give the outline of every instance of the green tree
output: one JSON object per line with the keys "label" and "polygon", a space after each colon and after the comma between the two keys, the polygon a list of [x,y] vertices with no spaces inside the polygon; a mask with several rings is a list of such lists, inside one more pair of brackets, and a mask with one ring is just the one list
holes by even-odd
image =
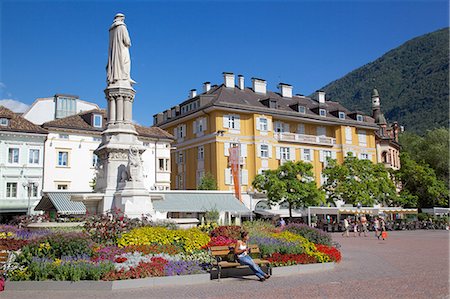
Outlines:
{"label": "green tree", "polygon": [[289,213],[291,219],[292,217],[292,209],[314,205],[318,205],[325,202],[325,197],[323,192],[318,189],[314,179],[314,175],[312,170],[313,166],[309,163],[305,163],[301,161],[295,162],[288,161],[274,170],[267,170],[256,176],[252,184],[256,190],[261,192],[265,191],[270,205],[286,201],[289,205]]}
{"label": "green tree", "polygon": [[209,173],[207,173],[201,178],[200,183],[197,188],[197,190],[217,190],[217,182],[215,178]]}
{"label": "green tree", "polygon": [[402,193],[417,197],[417,203],[419,208],[422,208],[438,206],[448,207],[449,201],[449,191],[445,183],[437,178],[434,170],[426,164],[421,164],[412,159],[411,158],[408,153],[400,153],[401,165],[401,169],[394,172],[395,179],[401,183]]}
{"label": "green tree", "polygon": [[336,160],[328,160],[328,166],[323,170],[323,174],[327,179],[322,187],[333,201],[342,200],[348,204],[354,204],[360,203],[364,206],[373,206],[374,204],[381,203],[385,205],[392,205],[398,201],[395,186],[383,164],[374,164],[368,160],[358,159],[350,154],[344,160],[344,164],[337,164]]}
{"label": "green tree", "polygon": [[407,153],[412,159],[421,164],[427,164],[434,169],[437,177],[448,184],[449,180],[449,151],[450,133],[447,128],[436,128],[438,129],[428,130],[424,137],[419,136],[413,133],[407,132],[401,134],[399,141],[402,146],[402,150]]}

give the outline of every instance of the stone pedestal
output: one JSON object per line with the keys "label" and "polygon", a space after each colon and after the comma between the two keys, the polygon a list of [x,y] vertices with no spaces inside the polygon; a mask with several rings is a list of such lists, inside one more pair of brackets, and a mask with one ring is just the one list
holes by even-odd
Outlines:
{"label": "stone pedestal", "polygon": [[154,214],[151,198],[149,192],[145,188],[142,181],[136,178],[136,173],[130,173],[129,166],[129,161],[130,149],[133,148],[138,151],[139,160],[141,155],[145,150],[143,144],[138,140],[136,131],[132,122],[131,107],[134,99],[135,91],[131,87],[119,86],[110,86],[104,91],[108,102],[108,122],[106,130],[102,134],[102,142],[94,152],[99,158],[99,162],[95,192],[104,194],[103,200],[99,201],[98,212],[105,212],[116,208],[122,210],[128,217],[140,217],[144,214]]}

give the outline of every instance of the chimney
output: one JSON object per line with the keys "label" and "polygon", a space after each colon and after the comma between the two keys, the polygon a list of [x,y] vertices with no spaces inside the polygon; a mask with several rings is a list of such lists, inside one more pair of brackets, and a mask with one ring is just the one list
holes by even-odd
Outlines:
{"label": "chimney", "polygon": [[322,104],[325,103],[325,97],[326,93],[324,91],[318,90],[317,93],[317,98],[318,102]]}
{"label": "chimney", "polygon": [[293,88],[292,85],[291,85],[284,83],[279,83],[278,87],[280,90],[280,94],[281,92],[282,97],[292,98],[292,92]]}
{"label": "chimney", "polygon": [[238,86],[240,90],[244,90],[245,89],[244,76],[242,75],[238,75]]}
{"label": "chimney", "polygon": [[235,86],[235,77],[233,73],[231,73],[223,72],[224,79],[224,83],[225,87],[230,88],[234,88]]}
{"label": "chimney", "polygon": [[196,89],[191,89],[189,95],[190,98],[192,98],[196,97],[197,93]]}
{"label": "chimney", "polygon": [[157,123],[159,123],[163,122],[164,118],[163,120],[163,113],[158,113],[157,116]]}
{"label": "chimney", "polygon": [[209,82],[204,82],[203,85],[203,92],[205,92],[205,93],[209,91],[211,88],[211,83]]}
{"label": "chimney", "polygon": [[253,91],[257,93],[266,94],[267,89],[267,85],[266,80],[256,78],[252,78]]}

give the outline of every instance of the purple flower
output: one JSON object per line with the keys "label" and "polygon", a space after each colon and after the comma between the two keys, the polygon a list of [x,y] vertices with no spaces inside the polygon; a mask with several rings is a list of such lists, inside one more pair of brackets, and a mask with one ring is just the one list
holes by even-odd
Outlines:
{"label": "purple flower", "polygon": [[178,261],[169,261],[166,266],[165,268],[165,272],[166,276],[185,275],[201,273],[205,273],[204,272],[201,267],[197,261],[188,261],[180,260]]}

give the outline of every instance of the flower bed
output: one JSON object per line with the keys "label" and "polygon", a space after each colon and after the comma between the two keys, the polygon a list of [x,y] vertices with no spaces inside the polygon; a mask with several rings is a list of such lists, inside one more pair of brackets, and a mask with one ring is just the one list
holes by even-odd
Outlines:
{"label": "flower bed", "polygon": [[342,259],[339,250],[331,246],[331,238],[325,234],[317,232],[313,229],[296,225],[289,225],[282,230],[262,221],[244,223],[243,227],[237,226],[211,226],[210,234],[196,228],[186,230],[176,229],[169,225],[158,226],[144,222],[131,222],[124,218],[103,218],[102,222],[94,226],[101,232],[95,232],[89,221],[84,232],[62,232],[42,231],[30,232],[10,226],[0,226],[0,245],[5,245],[7,249],[14,252],[8,266],[8,278],[13,281],[42,280],[72,281],[83,280],[103,280],[107,281],[205,273],[210,269],[213,259],[207,249],[212,246],[233,246],[243,230],[250,232],[249,243],[258,245],[263,256],[275,267],[303,264],[331,262],[338,262]]}

